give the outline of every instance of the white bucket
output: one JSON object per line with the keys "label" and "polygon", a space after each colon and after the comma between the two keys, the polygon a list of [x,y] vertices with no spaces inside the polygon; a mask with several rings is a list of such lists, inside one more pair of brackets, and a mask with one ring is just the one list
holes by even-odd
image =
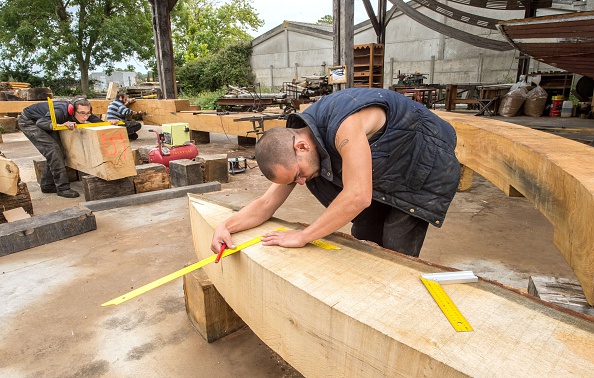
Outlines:
{"label": "white bucket", "polygon": [[561,112],[561,117],[571,117],[573,113],[573,101],[563,101]]}

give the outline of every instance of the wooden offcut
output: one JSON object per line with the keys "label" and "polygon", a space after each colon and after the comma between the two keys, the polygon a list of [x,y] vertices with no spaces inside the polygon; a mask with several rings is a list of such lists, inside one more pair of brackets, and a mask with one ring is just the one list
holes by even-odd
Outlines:
{"label": "wooden offcut", "polygon": [[140,193],[168,189],[171,185],[170,177],[165,166],[161,164],[152,163],[141,165],[136,167],[137,175],[132,177],[133,185],[134,183],[135,193]]}
{"label": "wooden offcut", "polygon": [[217,181],[221,183],[227,183],[229,180],[229,168],[227,154],[201,154],[198,158],[203,159],[204,163],[204,182],[210,182]]}
{"label": "wooden offcut", "polygon": [[182,159],[171,161],[169,164],[169,172],[171,180],[171,184],[176,187],[199,184],[204,182],[203,174],[204,160],[199,158],[198,161],[187,159]]}
{"label": "wooden offcut", "polygon": [[199,269],[195,271],[183,276],[183,285],[186,310],[189,320],[195,328],[207,342],[211,343],[244,327],[245,323],[232,309],[225,301],[202,269]]}
{"label": "wooden offcut", "polygon": [[50,213],[40,215],[26,219],[0,225],[0,256],[6,255],[31,248],[43,245],[94,230],[96,229],[96,224],[95,217],[90,210],[79,205]]}
{"label": "wooden offcut", "polygon": [[[41,176],[44,168],[46,164],[46,158],[33,158],[33,162],[37,183],[41,183]],[[68,176],[69,182],[74,182],[79,180],[78,171],[70,167],[66,167],[66,171]]]}
{"label": "wooden offcut", "polygon": [[116,180],[107,181],[92,175],[86,175],[81,178],[85,200],[86,201],[92,201],[124,196],[135,194],[135,185],[132,177],[128,177]]}
{"label": "wooden offcut", "polygon": [[72,168],[105,180],[115,180],[136,175],[134,160],[125,127],[115,126],[102,126],[59,131],[66,158],[66,165]]}
{"label": "wooden offcut", "polygon": [[18,192],[19,173],[19,169],[17,165],[10,159],[0,156],[0,193],[12,196],[16,195]]}
{"label": "wooden offcut", "polygon": [[[473,332],[456,332],[420,280],[420,274],[446,270],[423,261],[360,242],[350,237],[333,234],[323,240],[342,249],[328,250],[309,244],[301,248],[287,248],[258,244],[203,268],[224,299],[259,338],[306,377],[385,377],[389,376],[478,377],[508,376],[525,377],[544,377],[589,376],[594,368],[594,318],[545,303],[528,295],[485,280],[473,283],[447,285],[443,288],[473,328]],[[213,255],[210,246],[215,227],[234,212],[230,209],[190,196],[190,212],[194,246],[199,260]],[[291,231],[302,226],[272,218],[260,226],[233,235],[234,243],[239,244],[282,226]]]}
{"label": "wooden offcut", "polygon": [[594,149],[590,146],[543,132],[512,124],[491,119],[447,112],[435,112],[442,118],[450,123],[455,128],[458,140],[456,150],[456,155],[461,163],[482,176],[511,196],[524,196],[547,218],[554,228],[554,243],[576,275],[590,304],[594,304]]}
{"label": "wooden offcut", "polygon": [[18,190],[16,195],[11,195],[0,193],[0,223],[4,223],[7,221],[1,212],[5,211],[10,210],[21,207],[28,213],[32,215],[33,213],[33,207],[31,197],[26,182],[20,181],[17,186],[18,186]]}
{"label": "wooden offcut", "polygon": [[583,293],[581,286],[577,280],[570,278],[539,276],[529,276],[528,293],[547,302],[556,304],[594,317],[594,307],[589,305]]}

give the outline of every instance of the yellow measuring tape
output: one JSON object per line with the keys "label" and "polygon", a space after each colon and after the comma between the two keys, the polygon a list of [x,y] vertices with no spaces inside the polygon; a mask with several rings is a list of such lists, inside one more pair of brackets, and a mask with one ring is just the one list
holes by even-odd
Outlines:
{"label": "yellow measuring tape", "polygon": [[474,330],[444,290],[441,285],[437,282],[420,277],[421,280],[446,317],[456,331],[461,332],[469,332]]}
{"label": "yellow measuring tape", "polygon": [[[63,125],[58,125],[55,113],[55,110],[52,99],[48,97],[47,99],[52,125],[52,130],[68,130],[68,127]],[[94,123],[77,124],[77,128],[95,127],[104,126],[114,126],[109,122],[98,122]],[[125,125],[125,123],[121,121],[117,121],[119,122],[115,125]]]}
{"label": "yellow measuring tape", "polygon": [[[213,255],[198,262],[170,274],[116,298],[102,304],[102,307],[113,305],[117,305],[136,297],[144,293],[200,268],[214,262],[217,256],[215,253]],[[234,249],[226,249],[222,254],[221,258],[225,257],[240,251],[261,241],[261,235],[239,245]],[[324,242],[317,240],[311,243],[326,249],[340,249],[340,248]],[[276,231],[287,231],[283,227],[275,230]]]}

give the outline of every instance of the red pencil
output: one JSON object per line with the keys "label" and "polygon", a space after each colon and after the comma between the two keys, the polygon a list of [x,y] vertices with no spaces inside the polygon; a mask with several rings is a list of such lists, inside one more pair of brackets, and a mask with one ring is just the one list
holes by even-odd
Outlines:
{"label": "red pencil", "polygon": [[226,245],[224,242],[221,246],[219,253],[218,252],[217,256],[215,260],[215,263],[218,263],[220,260],[224,251],[225,251],[227,246]]}

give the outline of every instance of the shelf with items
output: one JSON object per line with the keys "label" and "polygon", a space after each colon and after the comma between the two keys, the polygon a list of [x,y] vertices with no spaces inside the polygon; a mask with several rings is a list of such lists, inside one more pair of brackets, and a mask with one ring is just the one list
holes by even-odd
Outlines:
{"label": "shelf with items", "polygon": [[354,45],[354,51],[353,74],[354,80],[353,85],[356,87],[383,87],[384,48],[382,44],[363,44],[359,45]]}

